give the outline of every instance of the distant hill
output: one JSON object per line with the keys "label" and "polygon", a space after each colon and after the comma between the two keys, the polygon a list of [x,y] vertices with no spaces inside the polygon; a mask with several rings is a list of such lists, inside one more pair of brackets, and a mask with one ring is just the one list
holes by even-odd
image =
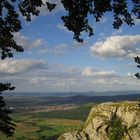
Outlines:
{"label": "distant hill", "polygon": [[140,100],[140,94],[129,94],[127,95],[121,95],[103,96],[98,96],[82,95],[64,96],[32,96],[14,96],[14,98],[5,97],[6,101],[8,105],[8,106],[17,107],[17,106],[20,107],[37,106],[55,105],[66,104],[78,104],[89,103],[93,102],[94,103],[111,102],[115,102],[129,100],[129,101]]}
{"label": "distant hill", "polygon": [[53,93],[49,92],[43,92],[45,93],[36,92],[31,92],[27,93],[29,92],[23,93],[25,92],[16,93],[12,92],[14,93],[10,92],[2,94],[7,98],[11,98],[9,99],[13,98],[22,97],[22,98],[35,97],[43,97],[47,96],[47,97],[49,96],[50,97],[54,96],[52,97],[59,97],[74,96],[78,95],[91,96],[107,96],[122,95],[136,94],[140,94],[140,91],[134,90],[122,90],[118,91],[96,91],[80,92],[51,92]]}

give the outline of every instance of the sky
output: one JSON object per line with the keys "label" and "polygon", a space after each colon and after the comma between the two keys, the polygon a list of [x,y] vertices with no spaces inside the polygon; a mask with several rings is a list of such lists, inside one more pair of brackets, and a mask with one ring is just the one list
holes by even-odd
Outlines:
{"label": "sky", "polygon": [[95,23],[94,19],[90,17],[90,22],[94,29],[94,36],[89,38],[87,33],[81,33],[84,40],[83,44],[76,42],[73,38],[73,33],[67,30],[64,26],[62,21],[60,17],[65,14],[64,8],[60,3],[52,13],[48,12],[44,6],[40,8],[41,11],[40,16],[36,17],[32,16],[32,22],[26,22],[24,18],[20,16],[22,23],[23,29],[19,32],[14,34],[14,38],[19,45],[23,46],[24,52],[20,53],[14,52],[14,57],[9,59],[1,60],[0,63],[0,81],[10,82],[16,87],[15,92],[70,92],[103,91],[130,90],[140,90],[140,81],[135,78],[134,74],[140,71],[137,68],[133,57],[140,54],[140,20],[135,19],[135,26],[131,27],[125,24],[118,30],[113,29],[112,22],[112,14],[106,14],[102,19],[100,23]]}

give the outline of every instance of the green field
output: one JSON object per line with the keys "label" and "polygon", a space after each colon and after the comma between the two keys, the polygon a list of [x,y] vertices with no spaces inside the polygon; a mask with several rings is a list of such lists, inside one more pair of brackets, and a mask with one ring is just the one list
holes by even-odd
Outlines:
{"label": "green field", "polygon": [[6,138],[3,134],[0,134],[0,140],[56,140],[58,136],[65,132],[69,131],[78,130],[82,129],[84,122],[90,110],[91,106],[93,106],[93,104],[85,104],[87,105],[82,105],[79,107],[75,109],[68,110],[62,111],[42,112],[34,113],[29,113],[27,114],[26,112],[22,113],[17,113],[11,114],[11,116],[15,122],[16,124],[16,129],[14,137],[10,138]]}
{"label": "green field", "polygon": [[91,107],[95,104],[92,103],[87,104],[81,105],[77,108],[68,110],[54,111],[48,112],[32,113],[27,113],[30,114],[32,117],[37,118],[41,118],[39,117],[44,118],[49,118],[64,119],[70,119],[85,121],[89,112]]}

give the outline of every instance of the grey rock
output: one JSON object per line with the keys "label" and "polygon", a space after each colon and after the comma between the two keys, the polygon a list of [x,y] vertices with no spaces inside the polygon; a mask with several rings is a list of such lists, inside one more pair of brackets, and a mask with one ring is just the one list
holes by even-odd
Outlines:
{"label": "grey rock", "polygon": [[[125,133],[123,139],[121,140],[140,140],[140,102],[135,101],[131,102],[127,101],[127,102],[114,103],[108,102],[110,103],[104,103],[94,106],[93,107],[85,123],[83,130],[80,132],[75,131],[62,134],[58,139],[59,140],[109,140],[108,132],[107,130],[108,126],[106,122],[109,121],[114,114],[122,120],[122,125],[125,125],[128,131],[128,133]],[[135,127],[132,126],[137,126]]]}

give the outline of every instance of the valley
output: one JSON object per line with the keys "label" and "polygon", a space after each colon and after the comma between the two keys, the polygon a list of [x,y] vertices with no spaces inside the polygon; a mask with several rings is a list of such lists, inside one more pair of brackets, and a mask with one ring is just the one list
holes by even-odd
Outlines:
{"label": "valley", "polygon": [[80,131],[83,127],[89,113],[92,107],[100,103],[105,102],[118,102],[128,100],[136,100],[140,99],[140,94],[131,95],[126,95],[104,96],[97,96],[81,95],[77,94],[79,95],[67,96],[34,96],[28,96],[30,97],[24,96],[17,96],[12,98],[8,98],[8,96],[5,96],[5,97],[7,101],[7,107],[14,112],[10,115],[16,125],[16,128],[14,137],[10,138],[5,137],[3,134],[0,134],[0,139],[3,140],[57,140],[58,137],[65,132],[70,132],[75,130]]}

